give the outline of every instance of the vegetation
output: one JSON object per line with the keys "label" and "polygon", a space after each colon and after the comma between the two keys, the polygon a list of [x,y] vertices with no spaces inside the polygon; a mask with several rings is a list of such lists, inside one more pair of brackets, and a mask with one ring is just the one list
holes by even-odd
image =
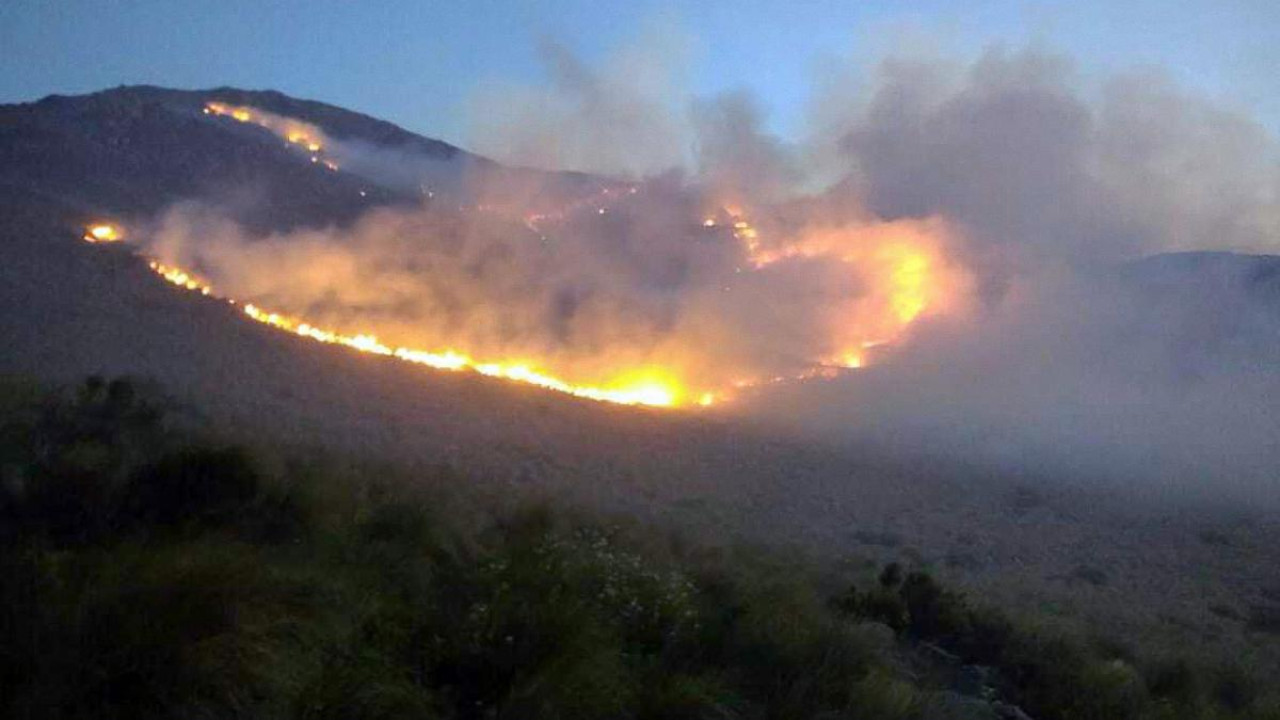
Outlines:
{"label": "vegetation", "polygon": [[891,564],[853,588],[814,567],[761,552],[690,547],[642,528],[534,503],[503,511],[438,488],[462,485],[442,470],[427,478],[331,466],[227,446],[191,430],[158,396],[127,380],[91,379],[72,393],[9,392],[0,439],[0,715],[17,718],[285,717],[310,718],[874,718],[1012,717],[1016,705],[1037,718],[1183,718],[1280,717],[1260,684],[1238,669],[1205,668],[1183,661],[1149,661],[1121,648],[1037,632],[972,604],[925,573]]}

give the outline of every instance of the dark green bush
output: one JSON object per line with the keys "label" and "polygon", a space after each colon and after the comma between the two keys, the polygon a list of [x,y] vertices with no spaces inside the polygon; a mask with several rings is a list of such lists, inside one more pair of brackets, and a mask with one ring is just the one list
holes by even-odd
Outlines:
{"label": "dark green bush", "polygon": [[930,639],[952,638],[964,631],[968,618],[968,610],[962,597],[943,588],[930,575],[920,572],[911,572],[902,582],[899,592],[907,611],[909,632],[918,637]]}
{"label": "dark green bush", "polygon": [[166,454],[153,464],[141,470],[130,481],[120,519],[121,525],[174,528],[186,525],[212,527],[229,525],[256,499],[262,483],[260,475],[248,453],[240,448],[219,448],[193,447]]}
{"label": "dark green bush", "polygon": [[92,378],[75,391],[10,414],[0,433],[5,485],[0,500],[0,718],[89,718],[916,718],[949,706],[945,673],[916,671],[935,664],[984,665],[980,685],[1042,720],[1265,716],[1264,685],[1238,668],[1211,670],[1171,661],[1144,667],[1126,647],[1028,630],[918,572],[893,564],[828,602],[823,599],[834,583],[811,565],[758,552],[705,552],[656,539],[654,533],[537,504],[512,510],[467,510],[425,490],[434,478],[356,468],[330,474],[319,459],[264,462],[257,454],[174,428],[144,385]]}

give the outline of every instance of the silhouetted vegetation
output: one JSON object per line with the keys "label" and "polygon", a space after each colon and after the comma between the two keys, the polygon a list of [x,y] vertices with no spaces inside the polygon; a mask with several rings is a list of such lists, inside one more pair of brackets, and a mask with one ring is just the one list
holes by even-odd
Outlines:
{"label": "silhouetted vegetation", "polygon": [[433,489],[457,480],[338,468],[296,457],[272,458],[179,428],[157,395],[127,380],[90,379],[74,392],[10,402],[0,437],[4,534],[0,546],[0,716],[20,718],[286,717],[307,718],[887,718],[998,717],[1018,705],[1037,718],[1196,718],[1267,717],[1266,687],[1237,668],[1205,668],[1179,659],[1145,663],[1120,648],[1034,631],[970,601],[919,570],[888,564],[866,585],[829,598],[830,578],[814,567],[765,553],[688,547],[647,530],[538,503],[504,511]]}

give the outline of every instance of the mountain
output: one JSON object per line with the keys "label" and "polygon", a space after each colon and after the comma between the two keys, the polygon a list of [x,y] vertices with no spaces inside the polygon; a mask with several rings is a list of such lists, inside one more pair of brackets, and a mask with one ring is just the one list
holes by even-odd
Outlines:
{"label": "mountain", "polygon": [[366,151],[390,153],[441,188],[461,196],[467,184],[537,186],[541,192],[572,194],[589,189],[605,181],[576,173],[552,173],[505,167],[441,141],[417,135],[388,122],[320,102],[295,99],[277,92],[222,88],[188,91],[133,85],[76,97],[53,95],[33,103],[0,105],[0,207],[10,216],[37,208],[37,220],[56,219],[75,228],[96,217],[147,218],[178,201],[193,199],[218,204],[249,228],[262,232],[348,223],[374,206],[421,202],[422,194],[414,177],[379,178],[346,171],[326,172],[266,128],[204,113],[207,102],[251,107],[320,127],[329,139]]}
{"label": "mountain", "polygon": [[[1280,528],[1266,520],[1185,515],[1132,507],[1098,492],[1047,485],[1028,488],[1026,478],[993,476],[984,469],[939,466],[933,458],[887,457],[871,447],[837,448],[773,434],[715,414],[666,413],[605,405],[462,373],[439,372],[293,337],[245,320],[234,306],[168,286],[125,248],[91,246],[79,240],[86,222],[105,216],[143,222],[178,200],[218,203],[257,231],[348,223],[373,207],[421,202],[421,194],[351,172],[323,170],[264,128],[203,114],[205,102],[241,103],[314,123],[335,141],[404,149],[442,167],[520,182],[553,177],[570,194],[606,180],[507,168],[359,113],[272,93],[234,90],[186,91],[133,87],[0,108],[0,374],[70,384],[92,373],[151,377],[179,401],[202,409],[211,423],[246,441],[262,438],[328,457],[371,457],[408,467],[445,463],[463,469],[494,496],[543,492],[651,518],[721,544],[743,539],[796,544],[826,558],[890,560],[910,556],[1015,607],[1065,606],[1074,619],[1103,614],[1113,626],[1160,634],[1183,645],[1253,643],[1241,623],[1225,623],[1211,607],[1248,608],[1280,585]],[[1275,287],[1274,262],[1227,255],[1146,260],[1132,269],[1155,289],[1209,267],[1238,268],[1259,287]],[[1071,579],[1097,566],[1122,567],[1101,584]],[[1202,541],[1208,531],[1252,538],[1226,547]],[[1144,548],[1162,548],[1156,562],[1143,557]]]}
{"label": "mountain", "polygon": [[[348,222],[372,205],[408,200],[381,189],[363,197],[358,192],[369,184],[345,174],[319,172],[298,160],[266,129],[213,122],[202,113],[205,103],[216,97],[262,100],[276,106],[288,105],[278,93],[208,92],[167,90],[147,87],[129,87],[78,97],[51,96],[30,104],[0,106],[0,188],[9,206],[36,203],[43,213],[75,226],[102,216],[137,218],[148,217],[177,201],[196,198],[236,207],[241,221],[261,229],[282,229],[300,225]],[[296,103],[312,115],[322,115],[354,134],[367,126],[369,132],[384,136],[390,133],[382,123],[317,103]],[[454,156],[461,152],[439,142],[439,153]]]}

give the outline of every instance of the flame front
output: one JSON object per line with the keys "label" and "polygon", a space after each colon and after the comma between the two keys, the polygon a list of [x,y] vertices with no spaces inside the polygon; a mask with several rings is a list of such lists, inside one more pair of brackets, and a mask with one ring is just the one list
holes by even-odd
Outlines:
{"label": "flame front", "polygon": [[288,145],[309,153],[311,162],[321,165],[331,171],[336,171],[340,168],[337,163],[324,155],[326,148],[326,139],[321,131],[311,124],[244,106],[233,106],[219,102],[207,102],[202,112],[207,115],[229,117],[241,123],[251,123],[267,129],[286,141]]}
{"label": "flame front", "polygon": [[[472,371],[482,375],[528,384],[588,399],[630,405],[669,407],[690,405],[704,407],[728,401],[744,390],[785,382],[832,376],[834,368],[859,369],[868,365],[872,353],[891,344],[922,314],[962,295],[956,273],[947,271],[933,233],[913,226],[879,228],[870,234],[864,229],[833,228],[813,230],[782,246],[765,245],[758,230],[739,215],[724,224],[742,244],[748,263],[758,270],[792,259],[833,256],[850,267],[869,268],[873,284],[866,296],[851,300],[848,307],[834,309],[828,350],[808,366],[788,373],[737,377],[707,383],[702,372],[702,387],[693,387],[674,366],[649,365],[616,369],[611,379],[600,384],[575,382],[540,367],[536,360],[477,358],[458,348],[427,349],[385,343],[373,332],[345,332],[319,326],[304,319],[226,297],[219,298],[240,307],[246,317],[264,325],[314,341],[448,371]],[[217,298],[210,283],[179,267],[151,260],[149,267],[173,286]],[[83,238],[90,242],[111,242],[123,236],[114,225],[101,224],[88,227]],[[706,228],[718,228],[719,222],[709,218],[701,224]]]}
{"label": "flame front", "polygon": [[[168,264],[153,261],[150,267],[172,285],[217,298],[210,284],[183,267],[203,267],[248,304],[223,296],[255,322],[314,341],[449,371],[468,371],[599,401],[661,407],[719,405],[757,387],[844,374],[876,364],[903,346],[909,330],[923,318],[962,311],[969,293],[968,274],[951,260],[953,230],[936,218],[884,221],[847,206],[807,199],[744,210],[737,202],[719,206],[712,197],[687,195],[713,211],[695,216],[697,206],[672,203],[661,184],[614,182],[566,198],[532,201],[480,194],[475,204],[456,209],[477,211],[473,248],[454,236],[452,220],[435,225],[430,209],[369,214],[367,222],[337,238],[328,231],[263,243],[231,239],[206,253],[205,242],[149,243]],[[326,135],[316,126],[256,109],[209,101],[204,113],[266,128],[298,152],[300,160],[335,170]],[[603,300],[583,313],[585,329],[549,329],[545,319],[577,313],[576,288],[602,287]],[[635,242],[634,266],[619,272],[614,259],[594,256],[619,238],[618,248]],[[86,242],[115,242],[124,236],[116,226],[103,223],[87,228]],[[473,274],[489,260],[502,269],[495,280]],[[629,237],[652,224],[652,236]],[[268,267],[290,268],[288,273],[259,272]],[[427,275],[410,269],[434,267]],[[289,312],[265,309],[260,301]]]}
{"label": "flame front", "polygon": [[[583,398],[620,404],[671,407],[680,404],[684,393],[676,381],[658,370],[627,373],[605,387],[577,385],[534,369],[528,363],[479,361],[466,354],[450,349],[434,351],[386,345],[373,334],[346,334],[316,327],[304,321],[266,310],[252,304],[243,304],[243,312],[248,318],[271,327],[322,343],[340,345],[360,352],[392,357],[408,362],[448,371],[470,370],[486,376],[529,384]],[[148,266],[165,280],[181,288],[216,297],[211,286],[187,271],[151,260]],[[228,303],[237,304],[234,299],[224,298]]]}

